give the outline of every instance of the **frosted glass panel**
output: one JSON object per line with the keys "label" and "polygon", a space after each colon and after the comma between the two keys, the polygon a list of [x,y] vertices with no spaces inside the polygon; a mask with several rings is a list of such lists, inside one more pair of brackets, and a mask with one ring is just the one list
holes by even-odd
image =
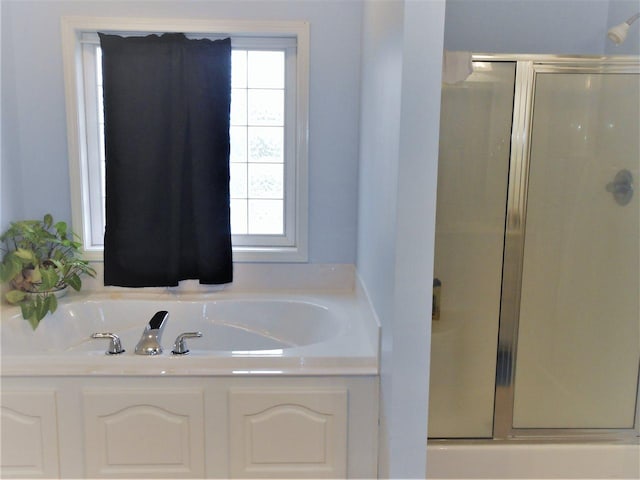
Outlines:
{"label": "frosted glass panel", "polygon": [[247,89],[239,89],[233,88],[231,96],[230,121],[231,125],[247,125]]}
{"label": "frosted glass panel", "polygon": [[230,145],[231,230],[234,235],[280,235],[284,234],[285,160],[285,51],[273,51],[233,50],[232,55],[232,87]]}
{"label": "frosted glass panel", "polygon": [[248,52],[245,50],[232,50],[232,88],[247,89],[247,71],[248,73],[247,56]]}
{"label": "frosted glass panel", "polygon": [[442,282],[440,319],[432,321],[431,368],[429,418],[429,434],[430,438],[491,437],[493,432],[493,418],[495,371],[499,317],[503,243],[515,70],[515,63],[474,62],[474,72],[466,81],[452,85],[443,85],[442,99],[434,276]]}
{"label": "frosted glass panel", "polygon": [[248,141],[249,157],[249,162],[266,162],[283,163],[284,157],[284,127],[249,127]]}
{"label": "frosted glass panel", "polygon": [[248,200],[249,232],[251,234],[282,234],[283,216],[283,200]]}
{"label": "frosted glass panel", "polygon": [[248,101],[249,105],[248,114],[248,120],[249,124],[254,125],[284,126],[284,90],[253,89],[248,91]]}
{"label": "frosted glass panel", "polygon": [[279,199],[283,198],[283,164],[249,164],[249,198],[262,198]]}
{"label": "frosted glass panel", "polygon": [[284,89],[285,85],[285,55],[284,51],[251,51],[247,53],[249,58],[248,81],[248,88],[267,88]]}
{"label": "frosted glass panel", "polygon": [[[623,74],[554,74],[537,75],[533,119],[530,170],[515,386],[514,428],[633,428],[640,352],[639,271],[639,199],[640,157],[638,137],[640,116],[639,75]],[[630,203],[621,206],[606,187],[623,168],[632,172],[636,191]]]}

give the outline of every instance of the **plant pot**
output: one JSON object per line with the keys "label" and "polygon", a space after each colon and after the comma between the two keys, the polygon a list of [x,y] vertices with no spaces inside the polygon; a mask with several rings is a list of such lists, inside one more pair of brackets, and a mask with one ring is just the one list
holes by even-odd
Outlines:
{"label": "plant pot", "polygon": [[69,289],[68,285],[61,288],[54,290],[39,292],[25,292],[27,296],[28,297],[32,297],[47,294],[55,296],[58,299],[63,297],[67,294]]}

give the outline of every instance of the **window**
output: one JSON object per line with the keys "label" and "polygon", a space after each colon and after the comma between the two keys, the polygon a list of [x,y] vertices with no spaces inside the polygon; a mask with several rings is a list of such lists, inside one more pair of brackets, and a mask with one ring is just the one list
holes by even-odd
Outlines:
{"label": "window", "polygon": [[180,31],[194,38],[232,38],[232,97],[230,127],[231,149],[230,161],[231,221],[234,261],[307,261],[307,156],[308,26],[301,22],[272,24],[235,22],[205,26],[189,21],[160,25],[159,21],[144,22],[145,28],[139,28],[140,21],[123,20],[116,23],[110,20],[63,18],[63,36],[69,130],[70,169],[74,230],[82,232],[86,256],[97,261],[102,258],[105,213],[104,150],[101,59],[97,30],[129,36],[169,31]]}

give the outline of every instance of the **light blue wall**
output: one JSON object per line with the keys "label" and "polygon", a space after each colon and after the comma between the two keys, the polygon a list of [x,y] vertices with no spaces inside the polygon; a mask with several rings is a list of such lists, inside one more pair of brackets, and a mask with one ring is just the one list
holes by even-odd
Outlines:
{"label": "light blue wall", "polygon": [[381,413],[379,454],[380,478],[389,478],[390,421],[392,400],[391,389],[392,364],[386,360],[393,351],[393,319],[395,280],[398,157],[399,152],[402,73],[402,62],[403,4],[399,2],[366,2],[363,18],[362,82],[361,93],[359,209],[357,268],[382,325],[382,355],[385,359],[381,366],[382,379],[380,405]]}
{"label": "light blue wall", "polygon": [[[22,183],[20,165],[16,160],[19,156],[19,145],[15,142],[8,142],[9,138],[15,137],[15,125],[7,121],[8,118],[14,117],[17,106],[15,97],[11,97],[3,94],[1,101],[2,118],[1,123],[0,158],[0,231],[4,231],[10,219],[23,217],[22,202],[22,193],[18,187]],[[0,77],[1,92],[12,90],[13,77],[8,72],[3,61]],[[2,38],[0,53],[2,59],[11,58],[13,49],[10,42]],[[6,28],[4,22],[5,16],[3,14],[1,28],[4,32]],[[2,6],[0,2],[0,16],[2,13]]]}
{"label": "light blue wall", "polygon": [[363,51],[360,150],[359,219],[357,268],[377,312],[382,328],[381,375],[381,418],[379,478],[426,478],[426,458],[431,296],[435,219],[441,69],[445,5],[444,0],[417,0],[393,1],[371,0],[366,3],[363,19]]}
{"label": "light blue wall", "polygon": [[252,1],[179,0],[155,1],[96,1],[92,0],[56,1],[2,0],[2,215],[0,228],[4,228],[9,221],[24,217],[39,217],[48,211],[58,218],[67,220],[71,218],[68,170],[63,69],[61,53],[60,20],[62,15],[197,18],[235,18],[265,20],[307,20],[311,26],[309,187],[310,261],[314,263],[355,263],[357,204],[361,2],[340,0]]}
{"label": "light blue wall", "polygon": [[379,473],[381,478],[425,478],[430,330],[430,289],[433,267],[433,246],[437,166],[442,38],[447,49],[503,53],[528,53],[601,55],[605,52],[610,2],[605,0],[449,0],[445,2],[418,0],[393,1],[371,0],[366,2],[363,15],[362,84],[360,131],[360,163],[357,268],[382,325],[381,376],[381,420]]}
{"label": "light blue wall", "polygon": [[445,48],[449,50],[463,50],[487,53],[527,53],[595,55],[610,54],[638,54],[640,47],[638,32],[640,23],[632,26],[629,37],[623,46],[617,48],[607,39],[606,32],[612,26],[623,21],[640,10],[639,2],[635,0],[447,0],[445,31]]}

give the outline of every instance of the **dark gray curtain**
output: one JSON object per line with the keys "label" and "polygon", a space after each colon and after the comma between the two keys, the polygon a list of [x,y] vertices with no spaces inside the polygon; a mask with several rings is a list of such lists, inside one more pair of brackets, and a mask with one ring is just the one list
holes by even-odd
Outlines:
{"label": "dark gray curtain", "polygon": [[176,285],[181,279],[198,279],[207,285],[232,282],[232,262],[229,205],[229,126],[231,83],[231,40],[189,40],[182,34],[151,35],[146,37],[127,37],[99,34],[103,58],[103,72],[106,156],[106,228],[104,246],[105,284],[132,287]]}

